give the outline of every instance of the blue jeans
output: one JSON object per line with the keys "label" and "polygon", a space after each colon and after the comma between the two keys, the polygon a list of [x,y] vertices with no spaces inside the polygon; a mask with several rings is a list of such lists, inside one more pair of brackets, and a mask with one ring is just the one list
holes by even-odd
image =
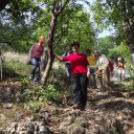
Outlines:
{"label": "blue jeans", "polygon": [[118,70],[119,80],[121,81],[125,81],[125,69],[121,69],[123,70]]}
{"label": "blue jeans", "polygon": [[95,73],[95,69],[90,68],[90,73],[92,74],[94,81],[94,88],[96,88],[96,84]]}
{"label": "blue jeans", "polygon": [[37,58],[33,57],[31,57],[31,62],[33,65],[32,69],[31,70],[30,74],[34,77],[35,72],[37,67],[39,68],[39,70],[36,77],[34,79],[35,83],[36,82],[39,80],[40,76],[40,70],[41,60]]}

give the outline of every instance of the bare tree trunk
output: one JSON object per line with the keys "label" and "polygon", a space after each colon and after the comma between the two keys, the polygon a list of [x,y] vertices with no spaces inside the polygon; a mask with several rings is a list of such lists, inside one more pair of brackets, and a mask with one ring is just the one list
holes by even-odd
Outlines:
{"label": "bare tree trunk", "polygon": [[[49,73],[52,67],[53,59],[53,47],[54,37],[57,21],[57,19],[61,12],[62,12],[66,5],[69,0],[66,0],[63,4],[59,5],[61,6],[59,7],[58,1],[54,3],[53,4],[52,8],[51,9],[52,19],[51,21],[49,30],[45,45],[44,52],[43,51],[43,56],[41,68],[41,74],[40,72],[41,78],[41,80],[40,80],[42,84],[46,85],[47,79],[49,75]],[[45,73],[44,71],[45,68]]]}
{"label": "bare tree trunk", "polygon": [[[46,48],[44,50],[42,64],[41,68],[41,83],[44,83],[44,85],[46,84],[48,76],[49,76],[49,73],[52,67],[53,59],[53,54],[52,49],[53,39],[54,35],[57,22],[57,15],[52,14],[52,18],[49,31],[48,34],[47,41],[46,39],[47,44]],[[45,67],[45,72],[43,71],[42,70],[44,70]]]}
{"label": "bare tree trunk", "polygon": [[128,3],[128,16],[129,18],[123,22],[125,22],[126,35],[127,43],[129,47],[131,55],[134,54],[134,28],[133,13],[133,8],[132,10],[133,6],[131,3]]}
{"label": "bare tree trunk", "polygon": [[125,0],[121,0],[122,2],[122,16],[125,18],[123,20],[125,24],[126,36],[127,44],[129,47],[131,55],[132,54],[134,54],[134,28],[133,13],[133,5],[129,2],[131,1],[127,1],[127,5],[124,1]]}

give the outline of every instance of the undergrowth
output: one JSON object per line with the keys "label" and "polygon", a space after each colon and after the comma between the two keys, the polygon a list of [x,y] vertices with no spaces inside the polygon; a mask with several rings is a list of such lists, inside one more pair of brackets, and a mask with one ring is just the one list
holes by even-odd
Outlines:
{"label": "undergrowth", "polygon": [[33,90],[28,90],[30,89],[25,90],[25,92],[21,95],[21,99],[25,102],[29,101],[34,99],[35,96],[37,99],[38,100],[48,102],[46,101],[51,100],[56,102],[60,101],[58,99],[59,91],[55,88],[58,88],[58,86],[54,85],[48,85],[44,87],[40,86],[35,86],[34,85]]}
{"label": "undergrowth", "polygon": [[116,129],[112,130],[111,131],[110,129],[109,134],[122,134],[116,131],[118,130]]}

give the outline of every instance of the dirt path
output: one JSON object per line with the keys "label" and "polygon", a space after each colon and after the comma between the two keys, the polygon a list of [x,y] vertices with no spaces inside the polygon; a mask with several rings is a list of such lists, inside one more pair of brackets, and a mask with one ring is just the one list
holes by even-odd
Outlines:
{"label": "dirt path", "polygon": [[[13,82],[7,80],[0,84],[0,94],[2,95],[2,99],[0,105],[0,125],[4,128],[11,125],[13,128],[12,122],[17,122],[17,124],[24,124],[20,130],[19,134],[26,129],[25,127],[27,123],[32,124],[33,122],[36,124],[29,128],[31,133],[35,133],[40,134],[134,134],[134,93],[129,93],[130,90],[127,85],[130,85],[130,83],[121,84],[116,80],[110,84],[113,90],[109,92],[99,92],[95,89],[88,89],[88,98],[87,105],[84,111],[78,110],[74,110],[71,108],[73,104],[72,94],[67,94],[68,90],[59,94],[60,104],[56,104],[49,100],[43,107],[39,108],[40,102],[36,102],[36,106],[31,100],[30,104],[31,110],[28,106],[26,102],[22,102],[18,104],[12,102],[16,98],[20,99],[20,93],[27,89],[29,90],[32,89],[32,83],[29,83],[30,86],[26,86],[22,85],[16,78]],[[38,125],[40,121],[45,127],[39,127],[43,131],[48,131],[45,133],[38,131],[37,123]],[[11,130],[15,132],[16,130],[12,128]],[[50,132],[46,129],[47,127],[50,131]],[[5,134],[7,133],[0,133],[1,134]],[[114,78],[117,74],[116,72]],[[2,129],[0,126],[0,131]],[[23,134],[28,134],[27,132],[25,133]]]}

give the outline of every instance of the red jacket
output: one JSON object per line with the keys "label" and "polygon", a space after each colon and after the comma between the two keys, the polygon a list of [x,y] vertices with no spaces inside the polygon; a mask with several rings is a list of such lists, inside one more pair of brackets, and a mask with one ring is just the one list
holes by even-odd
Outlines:
{"label": "red jacket", "polygon": [[109,62],[109,67],[112,72],[114,68],[113,65],[110,60],[108,60]]}

